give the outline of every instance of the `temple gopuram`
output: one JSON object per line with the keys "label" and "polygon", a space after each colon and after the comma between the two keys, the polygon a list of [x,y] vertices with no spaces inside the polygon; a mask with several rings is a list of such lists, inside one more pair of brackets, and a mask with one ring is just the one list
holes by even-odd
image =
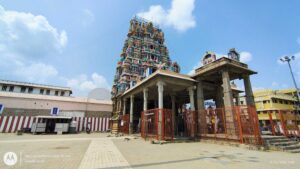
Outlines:
{"label": "temple gopuram", "polygon": [[120,58],[117,64],[116,73],[114,79],[114,83],[112,89],[112,97],[114,97],[128,89],[132,87],[139,82],[154,72],[159,69],[168,70],[179,73],[180,69],[179,65],[175,62],[171,61],[168,50],[164,43],[164,34],[161,29],[160,29],[151,22],[149,22],[142,18],[134,17],[130,22],[130,27],[124,45]]}
{"label": "temple gopuram", "polygon": [[[179,65],[170,59],[167,48],[164,44],[164,35],[161,29],[151,23],[140,18],[135,17],[130,22],[129,32],[117,65],[112,94],[113,107],[112,132],[130,134],[139,133],[144,139],[167,140],[171,140],[185,138],[197,140],[202,139],[210,139],[228,141],[232,141],[249,144],[261,144],[261,139],[252,89],[251,85],[250,76],[258,73],[248,68],[247,64],[240,62],[240,55],[234,48],[230,49],[227,55],[217,58],[214,52],[207,52],[201,57],[203,65],[196,69],[194,75],[189,75],[181,74]],[[233,82],[238,79],[243,81],[245,91],[239,90]],[[240,105],[239,97],[240,93],[244,93],[246,100],[246,105]],[[205,101],[215,102],[215,106],[205,107]]]}

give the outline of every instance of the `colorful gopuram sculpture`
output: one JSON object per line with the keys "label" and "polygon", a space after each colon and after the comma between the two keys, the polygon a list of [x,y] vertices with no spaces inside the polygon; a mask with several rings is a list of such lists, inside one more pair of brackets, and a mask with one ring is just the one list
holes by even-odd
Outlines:
{"label": "colorful gopuram sculpture", "polygon": [[130,21],[130,26],[120,58],[117,64],[116,72],[112,89],[112,97],[117,95],[132,87],[137,83],[159,69],[170,70],[179,73],[180,69],[179,65],[175,62],[172,62],[169,56],[168,50],[164,43],[164,34],[161,29],[151,23],[141,18],[135,17]]}

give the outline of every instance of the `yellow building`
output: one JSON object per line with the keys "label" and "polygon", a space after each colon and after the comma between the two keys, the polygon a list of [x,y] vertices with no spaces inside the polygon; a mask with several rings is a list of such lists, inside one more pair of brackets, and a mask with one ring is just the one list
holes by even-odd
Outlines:
{"label": "yellow building", "polygon": [[[287,134],[290,134],[298,128],[296,128],[297,124],[300,129],[300,121],[299,112],[300,108],[295,106],[297,102],[296,89],[273,90],[269,89],[254,91],[254,98],[257,111],[260,122],[261,127],[268,128],[270,132],[280,132],[284,134],[284,128],[285,126]],[[241,105],[243,105],[246,99],[242,97],[240,100]],[[275,129],[272,131],[272,122]],[[285,123],[283,127],[281,123]],[[296,113],[297,111],[298,109],[298,113]]]}

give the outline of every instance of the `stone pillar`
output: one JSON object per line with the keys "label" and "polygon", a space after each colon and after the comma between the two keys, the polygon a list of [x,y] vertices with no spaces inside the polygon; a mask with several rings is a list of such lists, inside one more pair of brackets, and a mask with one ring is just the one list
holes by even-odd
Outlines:
{"label": "stone pillar", "polygon": [[226,70],[222,72],[223,89],[224,99],[224,106],[226,107],[230,107],[230,108],[234,106],[233,101],[233,95],[230,83],[230,79],[228,71],[226,71]]}
{"label": "stone pillar", "polygon": [[148,108],[148,88],[144,88],[146,89],[143,89],[144,100],[143,105],[143,109],[145,112]]}
{"label": "stone pillar", "polygon": [[221,84],[219,84],[220,86],[219,85],[216,89],[216,107],[219,108],[223,108],[224,107],[223,96],[223,89],[221,85]]}
{"label": "stone pillar", "polygon": [[251,85],[250,79],[249,75],[245,75],[243,78],[245,90],[246,97],[246,101],[247,105],[251,106],[255,106],[254,98]]}
{"label": "stone pillar", "polygon": [[188,88],[189,95],[190,101],[190,106],[192,111],[195,111],[194,96],[194,86],[192,86]]}
{"label": "stone pillar", "polygon": [[129,130],[129,134],[132,134],[133,132],[133,115],[134,101],[134,95],[131,95],[130,98],[130,119]]}
{"label": "stone pillar", "polygon": [[204,101],[203,86],[203,82],[200,80],[198,80],[197,87],[197,101],[198,113],[206,108],[204,106]]}
{"label": "stone pillar", "polygon": [[240,104],[239,94],[237,93],[236,97],[235,98],[236,102],[236,106],[239,106]]}
{"label": "stone pillar", "polygon": [[[196,121],[197,127],[196,126],[197,130],[197,132],[196,130],[198,136],[200,136],[201,132],[200,134],[201,129],[200,131],[201,118],[204,119],[206,118],[204,103],[203,85],[203,83],[201,79],[197,79],[198,83],[197,81],[197,123]],[[202,116],[204,117],[201,117]]]}
{"label": "stone pillar", "polygon": [[176,123],[175,119],[176,115],[175,112],[176,114],[176,104],[175,106],[176,102],[176,99],[175,101],[176,97],[175,94],[173,94],[171,95],[172,109],[172,123],[174,134],[175,136],[176,132],[175,134]]}
{"label": "stone pillar", "polygon": [[126,109],[127,99],[125,98],[123,98],[123,115],[127,114],[126,113]]}
{"label": "stone pillar", "polygon": [[226,130],[228,135],[236,135],[236,126],[234,125],[235,117],[234,119],[233,105],[234,107],[233,98],[232,89],[231,89],[229,73],[227,70],[224,70],[222,73],[223,88],[224,98],[224,104],[225,108]]}
{"label": "stone pillar", "polygon": [[163,121],[162,117],[163,109],[162,111],[163,107],[163,92],[164,88],[163,86],[163,82],[159,82],[157,83],[158,89],[158,107],[160,110],[159,109],[158,125],[158,132],[159,140],[163,139],[162,138],[162,119]]}
{"label": "stone pillar", "polygon": [[[193,114],[195,110],[194,97],[194,86],[192,86],[188,88],[190,100],[190,106],[192,112],[193,110]],[[196,128],[195,123],[193,120],[192,124],[193,128],[192,126],[191,133],[191,137],[194,137],[195,135],[195,126]]]}

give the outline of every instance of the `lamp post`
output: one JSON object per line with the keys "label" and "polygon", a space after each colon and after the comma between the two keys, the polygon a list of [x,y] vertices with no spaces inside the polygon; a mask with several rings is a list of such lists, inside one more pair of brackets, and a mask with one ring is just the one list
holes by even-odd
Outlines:
{"label": "lamp post", "polygon": [[296,106],[296,111],[298,110],[298,106],[300,102],[299,98],[300,100],[299,92],[295,78],[291,67],[290,62],[291,61],[295,59],[295,56],[290,56],[292,57],[286,56],[282,58],[279,59],[283,62],[287,62],[289,67],[290,72],[294,83],[294,87],[295,85],[297,96],[296,94],[298,104],[297,102]]}

